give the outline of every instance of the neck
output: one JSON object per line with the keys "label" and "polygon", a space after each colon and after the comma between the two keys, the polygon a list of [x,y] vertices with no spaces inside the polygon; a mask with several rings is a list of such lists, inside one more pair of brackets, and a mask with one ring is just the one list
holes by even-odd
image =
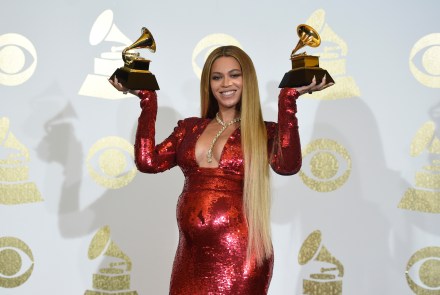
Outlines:
{"label": "neck", "polygon": [[233,109],[230,109],[226,110],[219,110],[218,115],[221,120],[226,123],[230,122],[231,121],[240,116],[240,113],[236,111],[238,110]]}

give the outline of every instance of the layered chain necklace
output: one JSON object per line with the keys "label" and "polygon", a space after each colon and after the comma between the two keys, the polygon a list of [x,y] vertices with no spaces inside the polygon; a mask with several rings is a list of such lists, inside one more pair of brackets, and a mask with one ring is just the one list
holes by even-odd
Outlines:
{"label": "layered chain necklace", "polygon": [[216,120],[222,127],[219,131],[215,136],[212,141],[210,146],[207,152],[207,162],[210,163],[212,162],[212,150],[215,144],[215,143],[221,134],[231,125],[242,120],[240,119],[242,118],[238,117],[236,118],[227,123],[224,122],[220,119],[218,111],[216,115]]}

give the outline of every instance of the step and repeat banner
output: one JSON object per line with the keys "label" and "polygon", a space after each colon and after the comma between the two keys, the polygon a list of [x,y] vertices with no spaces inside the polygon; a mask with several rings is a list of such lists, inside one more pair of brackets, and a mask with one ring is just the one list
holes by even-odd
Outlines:
{"label": "step and repeat banner", "polygon": [[207,55],[217,46],[231,44],[244,48],[256,65],[264,118],[276,122],[278,85],[285,73],[291,69],[290,54],[298,41],[296,26],[304,23],[314,27],[321,37],[321,46],[300,49],[320,58],[320,66],[328,70],[337,84],[325,91],[302,96],[297,102],[304,166],[296,176],[272,175],[272,227],[275,252],[275,268],[270,290],[271,295],[306,294],[385,294],[440,294],[440,24],[438,20],[439,2],[434,0],[404,3],[400,1],[255,1],[76,1],[70,0],[33,2],[19,0],[1,4],[0,22],[0,294],[132,295],[167,294],[170,274],[178,237],[175,206],[183,185],[183,175],[178,168],[156,175],[138,173],[133,163],[133,141],[140,109],[138,98],[118,92],[106,81],[122,65],[121,52],[139,38],[142,27],[149,28],[156,42],[156,53],[139,48],[139,55],[151,61],[150,68],[159,82],[158,100],[157,141],[168,136],[179,119],[199,115],[199,88],[201,69]]}

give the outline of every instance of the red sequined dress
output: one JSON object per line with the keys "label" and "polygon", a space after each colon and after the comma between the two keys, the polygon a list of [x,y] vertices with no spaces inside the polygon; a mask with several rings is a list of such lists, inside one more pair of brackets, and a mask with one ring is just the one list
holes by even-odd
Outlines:
{"label": "red sequined dress", "polygon": [[[177,218],[179,230],[179,241],[172,272],[169,295],[205,295],[210,294],[233,295],[254,295],[267,294],[273,267],[273,257],[265,261],[260,267],[253,262],[246,264],[247,228],[242,201],[244,167],[240,141],[240,128],[236,129],[229,137],[223,149],[218,168],[200,168],[195,160],[195,147],[198,139],[211,119],[191,118],[179,121],[171,135],[160,144],[155,145],[155,125],[157,110],[157,98],[155,92],[143,90],[140,94],[142,111],[138,123],[135,147],[135,161],[139,170],[148,173],[158,173],[179,165],[185,177],[185,183],[177,205]],[[301,155],[296,112],[296,99],[299,95],[296,89],[281,89],[279,97],[279,106],[278,123],[266,122],[268,138],[268,150],[274,153],[270,161],[271,168],[278,174],[289,175],[297,172],[301,165]]]}

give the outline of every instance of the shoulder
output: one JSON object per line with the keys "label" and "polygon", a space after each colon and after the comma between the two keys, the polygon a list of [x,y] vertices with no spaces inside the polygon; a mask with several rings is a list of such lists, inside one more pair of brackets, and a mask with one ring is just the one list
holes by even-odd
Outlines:
{"label": "shoulder", "polygon": [[197,117],[189,117],[178,121],[178,123],[179,125],[192,126],[200,124],[205,121],[207,120]]}
{"label": "shoulder", "polygon": [[209,121],[210,120],[197,117],[189,117],[178,121],[178,127],[186,129],[191,129],[195,127],[196,126],[200,126],[209,122]]}
{"label": "shoulder", "polygon": [[191,134],[196,134],[199,130],[203,130],[204,126],[205,128],[208,122],[209,124],[209,119],[204,119],[196,117],[192,117],[188,118],[182,119],[178,121],[173,133],[176,137],[177,136],[182,139],[188,135]]}

